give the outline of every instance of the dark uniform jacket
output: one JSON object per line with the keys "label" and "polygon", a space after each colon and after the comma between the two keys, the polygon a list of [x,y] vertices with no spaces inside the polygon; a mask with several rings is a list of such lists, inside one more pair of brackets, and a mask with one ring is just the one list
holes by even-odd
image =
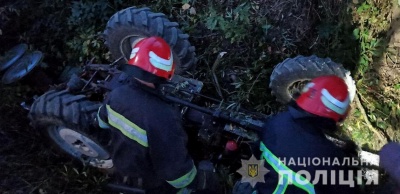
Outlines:
{"label": "dark uniform jacket", "polygon": [[184,188],[191,183],[196,175],[197,171],[190,156],[186,148],[187,141],[187,137],[181,125],[180,115],[177,108],[159,97],[154,90],[137,82],[131,84],[119,87],[112,91],[107,98],[103,106],[100,107],[98,116],[99,124],[102,128],[111,128],[112,134],[112,141],[110,150],[113,162],[117,172],[125,176],[141,178],[143,181],[143,188],[147,190],[158,188],[164,188],[163,191],[168,192],[165,185],[176,189]]}
{"label": "dark uniform jacket", "polygon": [[[314,183],[314,179],[319,179],[314,185],[315,193],[326,194],[337,194],[356,193],[355,189],[343,184],[339,179],[340,171],[342,170],[344,180],[347,181],[350,168],[344,159],[346,155],[323,135],[322,128],[334,130],[336,126],[335,122],[332,120],[312,115],[295,106],[291,106],[288,111],[279,114],[271,118],[267,121],[263,130],[262,138],[262,142],[276,157],[291,170],[296,173],[302,170],[308,172],[311,177],[304,177],[309,179],[310,184]],[[277,189],[278,181],[280,177],[277,172],[273,169],[269,163],[265,162],[265,167],[270,171],[265,176],[265,183],[258,183],[256,187],[258,193],[268,194],[272,193]],[[285,193],[308,193],[293,184],[288,184]],[[324,183],[322,175],[315,172],[323,173],[327,172],[326,183]],[[332,179],[335,179],[335,184],[331,184]],[[335,176],[332,175],[334,170]],[[267,161],[264,157],[261,158]],[[335,157],[337,160],[335,163]],[[350,181],[354,181],[352,178]]]}

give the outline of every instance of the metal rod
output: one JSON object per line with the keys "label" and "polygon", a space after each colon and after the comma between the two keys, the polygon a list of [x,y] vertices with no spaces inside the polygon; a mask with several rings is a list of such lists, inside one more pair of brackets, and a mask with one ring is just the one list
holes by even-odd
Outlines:
{"label": "metal rod", "polygon": [[166,95],[165,97],[170,100],[174,102],[188,107],[213,116],[217,118],[223,119],[229,121],[238,125],[242,127],[247,128],[251,130],[257,131],[261,131],[262,130],[262,126],[261,125],[257,125],[253,123],[248,122],[242,119],[238,119],[230,116],[230,115],[225,113],[220,110],[213,110],[196,105],[186,101],[172,96]]}
{"label": "metal rod", "polygon": [[213,114],[215,111],[199,106],[186,101],[172,96],[166,95],[165,97],[169,100],[170,100],[179,104],[181,104],[185,106],[189,107],[202,112],[208,114],[213,115]]}
{"label": "metal rod", "polygon": [[112,66],[111,67],[117,64],[120,60],[124,58],[122,55],[121,57],[117,59],[108,66]]}
{"label": "metal rod", "polygon": [[[221,107],[224,103],[226,105],[227,103],[222,101],[205,95],[191,91],[192,90],[182,89],[176,89],[179,91],[187,92],[194,95],[202,97],[203,98],[207,98],[205,99],[211,100],[215,102],[220,104]],[[242,113],[252,114],[256,114],[261,117],[265,117],[267,115],[263,115],[262,113],[255,112],[240,108],[239,111],[244,112]]]}
{"label": "metal rod", "polygon": [[88,85],[92,82],[95,76],[97,75],[98,71],[95,71],[94,73],[85,85],[82,89],[81,91],[84,91]]}

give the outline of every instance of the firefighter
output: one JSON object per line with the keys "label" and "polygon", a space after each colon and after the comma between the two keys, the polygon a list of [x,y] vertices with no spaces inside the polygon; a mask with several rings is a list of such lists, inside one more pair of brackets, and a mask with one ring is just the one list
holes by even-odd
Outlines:
{"label": "firefighter", "polygon": [[322,76],[313,79],[304,87],[300,95],[293,104],[289,106],[287,111],[276,115],[266,121],[260,143],[261,157],[265,162],[265,167],[271,171],[264,176],[266,183],[258,183],[256,186],[257,193],[274,193],[278,194],[285,193],[306,193],[310,194],[317,193],[326,194],[333,193],[356,193],[356,182],[352,176],[356,174],[351,167],[352,158],[348,158],[346,154],[325,137],[324,131],[336,131],[338,123],[342,122],[346,117],[350,107],[350,99],[346,83],[340,78],[336,76]]}
{"label": "firefighter", "polygon": [[[128,63],[122,67],[122,71],[133,77],[131,83],[114,89],[108,96],[98,113],[98,126],[110,129],[112,135],[111,139],[110,150],[115,169],[118,174],[129,177],[131,184],[146,191],[146,193],[183,193],[198,189],[205,189],[207,185],[206,177],[216,177],[208,173],[213,171],[213,165],[205,161],[201,162],[198,170],[187,151],[187,136],[181,125],[180,113],[175,105],[162,98],[157,91],[157,85],[172,78],[175,69],[175,65],[171,48],[161,37],[140,38],[134,42]],[[200,186],[199,181],[203,181]]]}
{"label": "firefighter", "polygon": [[383,146],[379,153],[380,158],[380,162],[379,163],[380,167],[384,169],[390,177],[390,179],[388,180],[380,186],[376,192],[377,193],[389,193],[400,194],[400,165],[399,161],[400,157],[400,144],[396,142],[391,142]]}

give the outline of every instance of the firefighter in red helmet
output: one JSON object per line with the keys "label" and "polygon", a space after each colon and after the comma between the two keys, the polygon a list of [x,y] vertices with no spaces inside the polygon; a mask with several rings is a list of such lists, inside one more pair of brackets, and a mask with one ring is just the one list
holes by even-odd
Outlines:
{"label": "firefighter in red helmet", "polygon": [[[276,194],[289,193],[306,193],[310,194],[319,193],[327,194],[346,193],[357,193],[354,178],[355,173],[350,165],[352,158],[348,158],[347,154],[328,140],[324,134],[324,130],[330,130],[332,131],[337,129],[337,123],[342,121],[346,118],[350,105],[350,99],[348,89],[346,83],[340,78],[336,76],[322,76],[313,79],[304,87],[300,96],[289,106],[287,111],[276,115],[266,121],[262,134],[260,145],[261,155],[260,160],[264,160],[265,167],[271,171],[264,176],[265,183],[257,183],[254,189],[258,193],[272,193]],[[236,187],[244,190],[247,185],[240,185]]]}
{"label": "firefighter in red helmet", "polygon": [[198,189],[206,189],[207,184],[196,184],[200,181],[207,183],[204,171],[212,171],[212,166],[201,163],[198,169],[188,153],[187,146],[187,136],[183,130],[179,111],[175,105],[160,97],[156,89],[158,84],[170,79],[174,75],[175,66],[172,51],[168,44],[160,37],[139,38],[133,44],[128,63],[122,66],[122,71],[133,78],[130,84],[118,87],[110,93],[98,113],[98,123],[101,128],[110,129],[112,135],[110,145],[111,156],[117,173],[123,176],[129,177],[131,184],[146,191],[146,193],[186,193]]}
{"label": "firefighter in red helmet", "polygon": [[342,79],[336,76],[323,76],[314,79],[304,87],[302,93],[298,99],[296,100],[296,104],[302,109],[309,113],[322,117],[331,119],[337,122],[343,121],[346,117],[350,107],[350,99],[346,84]]}

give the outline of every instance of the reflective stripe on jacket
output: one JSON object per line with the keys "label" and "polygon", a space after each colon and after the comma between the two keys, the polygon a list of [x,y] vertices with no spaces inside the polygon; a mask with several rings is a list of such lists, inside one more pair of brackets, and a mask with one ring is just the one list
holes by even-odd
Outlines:
{"label": "reflective stripe on jacket", "polygon": [[[279,174],[280,178],[279,182],[274,191],[273,194],[278,194],[285,193],[290,181],[297,187],[305,191],[309,194],[315,194],[314,186],[306,179],[302,176],[298,175],[290,169],[277,158],[270,150],[265,147],[264,143],[260,142],[260,149],[262,152],[262,156],[273,169]],[[300,181],[296,180],[300,179]]]}
{"label": "reflective stripe on jacket", "polygon": [[127,119],[122,115],[121,115],[115,111],[108,105],[106,105],[107,110],[108,114],[108,120],[110,125],[118,129],[122,133],[129,138],[137,142],[143,146],[148,148],[148,144],[147,135],[146,131]]}
{"label": "reflective stripe on jacket", "polygon": [[[325,137],[322,129],[331,130],[336,130],[335,121],[312,115],[295,106],[289,106],[289,110],[278,114],[268,119],[264,126],[260,145],[262,157],[266,160],[265,167],[271,171],[264,176],[266,182],[256,184],[257,193],[261,193],[265,194],[274,193],[279,194],[283,193],[298,194],[312,193],[323,194],[335,194],[339,193],[344,194],[357,193],[356,189],[350,185],[341,183],[338,176],[341,171],[347,181],[351,174],[356,174],[350,166],[342,165],[327,165],[308,163],[304,161],[314,161],[314,159],[330,161],[339,160],[340,164],[344,163],[345,159],[349,160],[341,149],[337,147]],[[300,177],[301,172],[307,172],[307,176]]]}
{"label": "reflective stripe on jacket", "polygon": [[126,176],[143,178],[143,188],[149,188],[157,187],[166,183],[175,188],[183,188],[187,186],[192,182],[198,172],[186,148],[187,138],[186,134],[182,127],[180,113],[176,107],[160,98],[142,85],[136,82],[132,84],[119,87],[113,90],[108,96],[103,105],[99,110],[98,115],[99,126],[103,128],[110,128],[112,133],[111,142],[109,148],[114,163],[119,173]]}

